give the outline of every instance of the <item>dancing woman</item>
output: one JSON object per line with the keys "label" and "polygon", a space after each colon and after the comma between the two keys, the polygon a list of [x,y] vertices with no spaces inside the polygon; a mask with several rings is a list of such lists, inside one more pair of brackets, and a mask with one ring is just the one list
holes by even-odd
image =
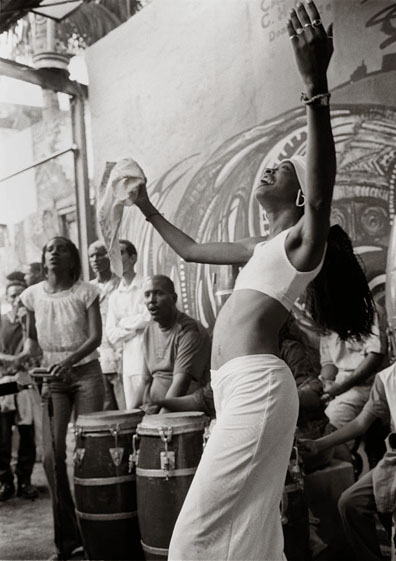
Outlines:
{"label": "dancing woman", "polygon": [[[283,560],[283,539],[279,511],[279,506],[296,424],[298,409],[297,390],[290,370],[279,357],[278,335],[296,299],[320,271],[324,258],[329,229],[329,219],[336,168],[334,145],[330,121],[329,98],[326,73],[333,50],[332,37],[326,33],[316,7],[312,1],[291,11],[287,28],[305,90],[303,101],[307,108],[308,140],[306,166],[299,158],[281,162],[277,168],[266,169],[255,194],[257,201],[266,211],[270,227],[269,239],[252,238],[233,243],[197,243],[166,220],[150,202],[145,187],[141,188],[136,204],[168,244],[187,261],[217,264],[234,264],[247,263],[237,278],[234,291],[220,312],[214,329],[211,378],[217,414],[217,423],[206,448],[175,527],[169,550],[169,561],[201,560]],[[359,327],[365,330],[369,324],[363,317],[362,325],[354,326],[349,332],[359,336]],[[370,316],[370,302],[364,308]],[[300,205],[305,197],[305,206]]]}
{"label": "dancing woman", "polygon": [[[54,237],[43,247],[42,262],[45,280],[26,289],[20,297],[29,312],[28,350],[33,354],[37,341],[43,352],[43,366],[50,369],[55,378],[43,391],[43,427],[44,467],[51,491],[54,522],[56,552],[51,559],[69,559],[82,545],[66,468],[66,436],[73,408],[75,419],[78,415],[103,410],[104,390],[97,349],[100,344],[102,335],[98,288],[89,283],[80,280],[81,266],[78,250],[70,240],[62,237]],[[52,417],[48,416],[52,408]]]}

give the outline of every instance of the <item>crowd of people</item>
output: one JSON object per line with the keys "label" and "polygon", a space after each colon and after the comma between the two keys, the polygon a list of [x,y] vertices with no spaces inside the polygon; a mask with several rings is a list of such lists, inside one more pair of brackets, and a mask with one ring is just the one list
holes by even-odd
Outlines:
{"label": "crowd of people", "polygon": [[[228,243],[198,243],[168,221],[151,202],[144,181],[133,202],[166,242],[187,262],[236,265],[241,267],[232,293],[218,314],[212,339],[200,322],[179,310],[175,286],[165,269],[143,279],[135,271],[139,255],[131,240],[119,239],[123,277],[114,274],[106,245],[98,240],[89,246],[88,257],[94,279],[82,281],[79,251],[69,239],[57,235],[43,247],[41,263],[31,263],[24,273],[16,271],[8,276],[5,296],[8,308],[1,317],[0,338],[1,382],[18,381],[20,393],[0,398],[0,502],[15,495],[14,476],[11,469],[11,431],[16,425],[20,438],[16,471],[18,496],[33,500],[38,494],[30,480],[39,439],[52,498],[56,552],[52,559],[70,559],[81,550],[82,542],[66,468],[66,436],[72,416],[105,410],[142,408],[146,414],[197,410],[217,419],[174,529],[169,551],[169,561],[208,560],[283,560],[283,536],[279,508],[292,448],[296,435],[307,472],[325,467],[343,442],[352,462],[356,449],[355,443],[377,419],[393,431],[396,418],[396,366],[388,366],[384,311],[376,308],[364,274],[345,232],[338,226],[330,226],[330,213],[336,170],[336,159],[330,119],[327,69],[333,52],[332,29],[325,29],[312,0],[293,9],[286,25],[304,90],[302,100],[307,110],[308,136],[306,158],[295,156],[265,170],[254,195],[268,217],[270,235]],[[370,470],[342,495],[339,506],[346,535],[358,561],[380,560],[382,556],[376,533],[377,514],[390,531],[390,516],[396,507],[395,433],[390,433],[383,459],[371,456]],[[305,294],[304,307],[321,337],[317,348],[293,316],[293,304]],[[37,365],[49,371],[47,381],[38,387],[27,373]],[[42,403],[42,423],[35,414],[39,398]]]}
{"label": "crowd of people", "polygon": [[[112,273],[106,249],[102,242],[96,241],[89,248],[89,260],[95,278],[89,282],[82,281],[80,257],[76,247],[68,238],[54,237],[44,246],[40,265],[41,277],[29,278],[29,287],[20,271],[9,274],[6,295],[11,310],[2,317],[0,336],[3,383],[15,378],[22,389],[17,395],[16,406],[13,394],[1,397],[1,438],[0,501],[7,501],[15,492],[11,467],[11,433],[13,424],[17,424],[20,435],[19,454],[16,470],[19,496],[34,499],[39,494],[30,481],[36,455],[35,432],[42,431],[44,469],[51,489],[57,556],[67,559],[78,553],[82,545],[66,468],[66,441],[68,426],[73,413],[75,419],[81,414],[105,410],[145,408],[152,414],[161,410],[161,400],[182,396],[204,385],[209,380],[210,337],[200,322],[177,309],[177,296],[172,280],[164,275],[155,275],[144,280],[135,273],[137,251],[129,240],[120,240],[123,269],[121,280]],[[43,417],[42,425],[35,426],[32,416],[26,421],[26,408],[20,404],[23,396],[29,403],[31,393],[37,398],[39,390],[27,373],[35,364],[51,371],[51,380],[40,387]],[[7,408],[7,403],[12,403],[11,412]]]}

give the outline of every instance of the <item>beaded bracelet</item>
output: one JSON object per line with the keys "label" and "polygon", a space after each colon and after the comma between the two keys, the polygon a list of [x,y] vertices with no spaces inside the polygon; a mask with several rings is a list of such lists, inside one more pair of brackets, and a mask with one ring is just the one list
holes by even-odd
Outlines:
{"label": "beaded bracelet", "polygon": [[151,221],[148,219],[150,219],[154,216],[158,215],[163,216],[163,213],[161,213],[157,211],[155,212],[154,212],[146,216],[145,220],[147,221]]}
{"label": "beaded bracelet", "polygon": [[302,91],[300,101],[305,105],[309,105],[328,106],[331,95],[329,92],[324,93],[315,95],[311,98],[308,98],[304,92],[303,93]]}

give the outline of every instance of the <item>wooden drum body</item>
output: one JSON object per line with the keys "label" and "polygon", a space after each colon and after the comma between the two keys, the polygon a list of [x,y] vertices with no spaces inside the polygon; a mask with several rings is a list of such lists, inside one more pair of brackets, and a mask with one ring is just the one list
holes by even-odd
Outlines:
{"label": "wooden drum body", "polygon": [[137,498],[139,522],[143,548],[147,560],[166,559],[169,545],[174,526],[195,473],[203,451],[204,432],[208,420],[203,413],[195,412],[146,415],[137,429],[139,448],[136,472],[137,478]]}
{"label": "wooden drum body", "polygon": [[85,550],[89,560],[143,560],[137,518],[136,495],[136,476],[132,456],[132,438],[144,414],[139,410],[130,411],[109,411],[93,413],[79,416],[76,425],[76,449],[74,459],[74,482],[76,509]]}

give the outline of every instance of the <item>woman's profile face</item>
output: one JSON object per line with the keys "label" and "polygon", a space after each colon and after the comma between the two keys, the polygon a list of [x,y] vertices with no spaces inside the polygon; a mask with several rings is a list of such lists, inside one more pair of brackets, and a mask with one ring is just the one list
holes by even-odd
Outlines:
{"label": "woman's profile face", "polygon": [[287,201],[292,200],[297,192],[299,185],[294,167],[290,162],[285,161],[276,166],[270,168],[266,168],[261,176],[259,185],[256,187],[255,194],[257,200],[261,203],[265,203],[266,200],[283,200]]}
{"label": "woman's profile face", "polygon": [[54,269],[63,270],[70,270],[72,263],[72,258],[70,248],[66,241],[60,238],[53,238],[47,243],[45,251],[45,264],[48,270],[56,270]]}

